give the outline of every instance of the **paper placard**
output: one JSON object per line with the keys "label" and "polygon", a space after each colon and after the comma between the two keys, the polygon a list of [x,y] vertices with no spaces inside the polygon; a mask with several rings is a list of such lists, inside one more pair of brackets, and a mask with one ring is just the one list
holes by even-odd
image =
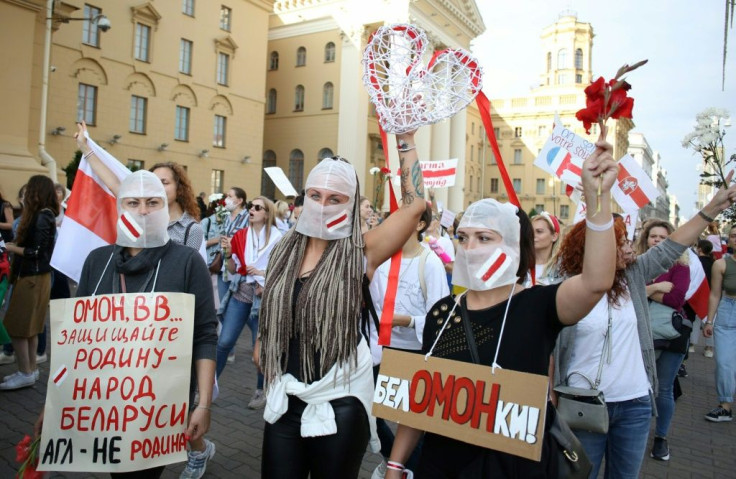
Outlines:
{"label": "paper placard", "polygon": [[51,331],[51,360],[38,469],[44,471],[111,472],[130,472],[187,460],[187,441],[185,437],[189,408],[189,392],[192,356],[194,295],[180,293],[141,293],[104,295],[50,301]]}
{"label": "paper placard", "polygon": [[595,145],[564,126],[560,123],[556,122],[552,133],[535,160],[534,165],[555,176],[565,183],[573,187],[577,187],[581,180],[582,163],[595,151]]}
{"label": "paper placard", "polygon": [[619,173],[611,191],[612,196],[624,211],[636,211],[654,201],[660,194],[657,188],[649,177],[639,165],[634,158],[627,154],[622,157],[619,161]]}
{"label": "paper placard", "polygon": [[269,176],[275,185],[283,195],[287,197],[292,196],[298,196],[299,193],[296,190],[292,185],[287,177],[283,171],[280,167],[267,167],[263,169]]}
{"label": "paper placard", "polygon": [[638,210],[633,211],[621,213],[627,232],[627,238],[629,241],[633,241],[637,223],[638,217]]}
{"label": "paper placard", "polygon": [[469,443],[538,461],[541,457],[549,379],[545,376],[523,373],[497,368],[494,375],[488,366],[431,357],[426,361],[423,355],[403,352],[385,348],[374,394],[372,412],[376,416],[415,428],[435,433]]}
{"label": "paper placard", "polygon": [[445,229],[449,229],[453,225],[456,215],[455,213],[445,208],[442,213],[440,220],[440,225],[444,227]]}
{"label": "paper placard", "polygon": [[419,162],[423,175],[425,188],[434,188],[449,187],[455,184],[457,164],[458,159],[451,159],[442,161],[427,161]]}

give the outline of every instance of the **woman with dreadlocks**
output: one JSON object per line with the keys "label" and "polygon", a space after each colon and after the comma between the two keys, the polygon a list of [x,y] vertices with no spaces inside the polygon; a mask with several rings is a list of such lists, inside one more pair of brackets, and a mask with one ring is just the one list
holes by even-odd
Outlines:
{"label": "woman with dreadlocks", "polygon": [[259,341],[254,352],[254,360],[259,361],[267,382],[266,424],[263,438],[262,476],[268,478],[356,478],[370,438],[371,449],[378,453],[379,445],[370,408],[373,392],[372,361],[368,345],[359,332],[363,274],[371,278],[376,268],[398,251],[412,234],[425,208],[423,197],[423,179],[417,158],[413,132],[397,135],[401,174],[402,207],[380,225],[365,233],[361,233],[359,185],[354,168],[342,158],[324,159],[312,170],[307,178],[303,210],[295,227],[288,231],[274,249],[270,259],[260,315]]}

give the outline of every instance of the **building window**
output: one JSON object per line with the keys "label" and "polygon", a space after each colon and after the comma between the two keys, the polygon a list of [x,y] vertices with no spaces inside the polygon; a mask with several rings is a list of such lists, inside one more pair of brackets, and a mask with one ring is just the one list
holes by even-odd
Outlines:
{"label": "building window", "polygon": [[135,59],[140,61],[149,62],[150,56],[150,39],[151,27],[140,23],[136,23],[135,30],[135,50],[134,55]]}
{"label": "building window", "polygon": [[323,87],[323,94],[322,109],[333,109],[333,103],[334,87],[331,82],[326,82]]}
{"label": "building window", "polygon": [[[261,188],[261,195],[273,199],[275,196],[275,186],[269,175],[264,172],[262,173]],[[271,150],[266,150],[263,155],[262,166],[265,170],[265,168],[273,167],[277,166],[276,161],[276,157],[275,153]]]}
{"label": "building window", "polygon": [[219,23],[220,29],[227,31],[231,31],[232,9],[223,5],[220,11],[220,21]]}
{"label": "building window", "polygon": [[290,153],[289,164],[289,179],[292,185],[298,191],[302,190],[303,184],[304,158],[303,151],[296,149]]}
{"label": "building window", "polygon": [[564,194],[566,195],[567,193],[567,186],[564,182],[560,182],[560,193],[561,195]]}
{"label": "building window", "polygon": [[190,16],[194,16],[194,0],[182,0],[182,13],[183,13]]}
{"label": "building window", "polygon": [[96,121],[96,109],[97,87],[95,86],[80,83],[78,89],[77,112],[77,121],[79,122],[83,121],[90,125],[95,125]]}
{"label": "building window", "polygon": [[278,70],[279,64],[279,56],[278,52],[274,51],[270,54],[269,70],[273,71]]}
{"label": "building window", "polygon": [[190,110],[188,107],[176,106],[175,131],[175,139],[181,141],[188,141],[189,139],[188,135],[190,118]]}
{"label": "building window", "polygon": [[299,47],[297,51],[297,55],[296,66],[298,67],[305,66],[306,64],[306,48],[304,47]]}
{"label": "building window", "polygon": [[87,4],[84,4],[84,18],[89,19],[84,21],[83,22],[83,43],[92,46],[99,47],[99,30],[98,23],[92,20],[96,17],[101,14],[101,9]]}
{"label": "building window", "polygon": [[559,85],[563,85],[567,83],[567,75],[563,73],[558,73],[557,76],[557,84]]}
{"label": "building window", "polygon": [[303,111],[304,107],[304,102],[305,90],[302,85],[298,85],[295,89],[294,111]]}
{"label": "building window", "polygon": [[332,42],[328,42],[325,46],[325,58],[324,60],[326,63],[335,61],[335,44]]}
{"label": "building window", "polygon": [[226,117],[219,115],[215,115],[214,119],[213,142],[213,146],[218,147],[224,148],[226,145]]}
{"label": "building window", "polygon": [[334,155],[333,151],[329,148],[321,148],[318,154],[318,162],[324,159],[332,158]]}
{"label": "building window", "polygon": [[544,204],[536,204],[534,208],[535,210],[538,214],[545,211],[545,209]]}
{"label": "building window", "polygon": [[499,187],[499,180],[496,178],[491,178],[490,187],[490,192],[493,193],[498,193]]}
{"label": "building window", "polygon": [[514,132],[514,137],[517,138],[521,138],[522,136],[522,127],[515,127]]}
{"label": "building window", "polygon": [[221,85],[228,85],[228,81],[229,63],[230,57],[227,53],[218,52],[217,65],[217,83]]}
{"label": "building window", "polygon": [[575,83],[577,84],[581,84],[582,82],[582,75],[580,74],[576,74],[575,77]]}
{"label": "building window", "polygon": [[473,162],[474,160],[474,145],[470,145],[470,162]]}
{"label": "building window", "polygon": [[520,149],[514,149],[514,154],[513,163],[519,165],[517,164],[522,164],[522,150]]}
{"label": "building window", "polygon": [[545,193],[545,180],[543,179],[537,179],[536,182],[536,194],[539,195],[544,195]]}
{"label": "building window", "polygon": [[146,98],[133,95],[131,98],[131,103],[129,127],[129,131],[135,133],[145,134],[146,130],[146,118],[147,100]]}
{"label": "building window", "polygon": [[521,182],[522,182],[521,178],[515,178],[512,180],[513,184],[513,188],[516,193],[521,193]]}
{"label": "building window", "polygon": [[471,135],[474,135],[475,133],[475,123],[473,122],[471,122]]}
{"label": "building window", "polygon": [[482,195],[483,193],[481,189],[481,179],[479,176],[477,179],[477,191]]}
{"label": "building window", "polygon": [[469,178],[468,187],[469,185],[469,192],[472,192],[473,190],[473,175],[470,175]]}
{"label": "building window", "polygon": [[493,128],[493,133],[495,138],[498,139],[500,138],[500,128],[496,127]]}
{"label": "building window", "polygon": [[543,138],[544,137],[547,135],[547,126],[545,125],[540,125],[538,128],[538,136]]}
{"label": "building window", "polygon": [[274,89],[270,89],[268,95],[267,99],[266,114],[275,114],[277,105],[277,91]]}
{"label": "building window", "polygon": [[224,174],[224,170],[219,170],[213,169],[211,175],[211,188],[210,188],[213,193],[223,193]]}
{"label": "building window", "polygon": [[140,160],[132,159],[128,159],[127,162],[127,168],[132,172],[145,169],[144,168],[144,161]]}
{"label": "building window", "polygon": [[569,217],[569,206],[567,205],[560,205],[560,211],[559,209],[561,219],[568,219]]}
{"label": "building window", "polygon": [[547,53],[546,70],[549,73],[552,67],[552,53],[550,52]]}
{"label": "building window", "polygon": [[557,69],[563,69],[567,68],[566,61],[567,63],[567,50],[563,48],[558,51],[557,58]]}
{"label": "building window", "polygon": [[181,39],[180,42],[179,70],[182,73],[189,75],[191,74],[192,52],[193,43],[190,41],[185,39]]}
{"label": "building window", "polygon": [[578,69],[583,69],[583,54],[582,49],[578,48],[575,52],[575,68]]}

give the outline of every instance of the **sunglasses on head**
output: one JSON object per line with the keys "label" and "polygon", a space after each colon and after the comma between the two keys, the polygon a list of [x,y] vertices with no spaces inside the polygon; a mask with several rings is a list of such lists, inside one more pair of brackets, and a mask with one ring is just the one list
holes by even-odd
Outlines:
{"label": "sunglasses on head", "polygon": [[255,211],[259,212],[263,210],[266,211],[268,210],[265,208],[267,207],[256,204],[251,204],[249,209],[255,209]]}

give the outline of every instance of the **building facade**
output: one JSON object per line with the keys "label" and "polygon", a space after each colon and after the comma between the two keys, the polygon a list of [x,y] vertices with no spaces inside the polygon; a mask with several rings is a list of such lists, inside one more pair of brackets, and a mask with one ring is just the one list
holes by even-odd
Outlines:
{"label": "building facade", "polygon": [[[260,187],[263,128],[266,47],[269,15],[273,8],[273,0],[233,0],[227,3],[189,0],[163,1],[99,0],[89,4],[82,0],[52,1],[47,108],[43,108],[44,37],[48,2],[0,0],[0,13],[6,45],[23,44],[24,57],[18,66],[16,49],[6,48],[2,55],[14,55],[4,63],[14,65],[12,75],[0,74],[0,93],[14,111],[23,111],[25,127],[17,126],[15,113],[1,118],[2,131],[16,133],[12,138],[0,136],[0,169],[13,171],[0,180],[3,191],[12,191],[33,173],[64,176],[60,170],[75,158],[75,121],[86,120],[91,137],[131,169],[148,168],[156,163],[173,161],[185,165],[196,191],[215,192],[236,184],[255,194]],[[55,166],[41,167],[39,143],[55,161]],[[103,14],[109,21],[109,29],[99,20]],[[20,94],[17,90],[25,80],[27,85]],[[20,71],[22,82],[14,78]]]}
{"label": "building facade", "polygon": [[[629,132],[629,144],[628,153],[639,165],[656,186],[657,180],[654,174],[655,166],[654,154],[644,134],[636,132]],[[650,203],[639,210],[639,220],[643,220],[655,217],[655,203]]]}

